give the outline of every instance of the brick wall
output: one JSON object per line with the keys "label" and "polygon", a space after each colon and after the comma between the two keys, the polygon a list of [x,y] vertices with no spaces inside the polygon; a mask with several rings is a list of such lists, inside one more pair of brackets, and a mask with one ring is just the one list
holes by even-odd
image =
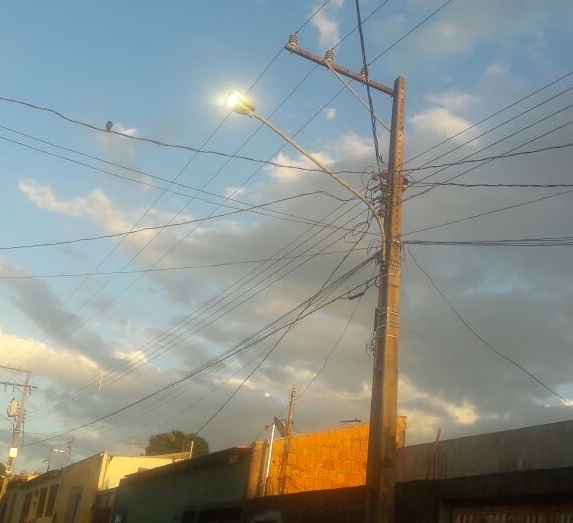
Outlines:
{"label": "brick wall", "polygon": [[[282,494],[365,485],[368,439],[368,424],[361,424],[352,426],[305,434],[291,436],[290,441],[284,438],[276,439],[273,446],[269,478],[267,482],[266,495],[274,495],[281,493],[281,486],[285,485]],[[288,452],[285,454],[285,445]]]}

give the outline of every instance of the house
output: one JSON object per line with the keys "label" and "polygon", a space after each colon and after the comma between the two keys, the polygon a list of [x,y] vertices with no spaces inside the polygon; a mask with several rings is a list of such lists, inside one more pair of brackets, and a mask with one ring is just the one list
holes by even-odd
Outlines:
{"label": "house", "polygon": [[[33,521],[37,523],[91,523],[96,505],[96,501],[99,492],[117,487],[122,478],[137,471],[150,469],[177,461],[182,456],[117,456],[102,452],[61,469],[47,472],[24,482],[15,482],[9,486],[7,493],[0,503],[0,523],[25,523]],[[111,507],[104,507],[110,517]]]}
{"label": "house", "polygon": [[[184,523],[199,522],[240,522],[242,517],[242,506],[244,499],[255,495],[258,467],[261,457],[257,450],[250,446],[232,448],[176,463],[130,475],[121,481],[115,497],[115,512],[114,523],[165,523],[180,522]],[[258,464],[253,472],[253,463]]]}
{"label": "house", "polygon": [[54,470],[44,474],[25,477],[14,477],[0,505],[0,523],[23,522],[34,519],[36,523],[51,523],[55,513],[61,470]]}
{"label": "house", "polygon": [[553,521],[573,522],[573,420],[555,423],[471,436],[442,441],[437,446],[433,443],[405,447],[397,453],[396,522],[423,521],[485,521],[534,521],[538,523]]}
{"label": "house", "polygon": [[258,443],[265,446],[264,452],[268,471],[265,482],[258,491],[265,495],[289,494],[298,492],[322,490],[364,485],[366,473],[366,463],[368,443],[368,424],[358,424],[327,430],[299,434],[273,440],[270,459],[268,453],[268,443]]}
{"label": "house", "polygon": [[[475,522],[503,522],[526,523],[573,522],[573,420],[557,423],[478,435],[419,445],[406,446],[397,450],[397,459],[394,519],[396,523]],[[326,491],[302,492],[285,495],[274,495],[246,500],[243,510],[244,521],[248,523],[295,523],[341,521],[351,523],[363,521],[367,491],[364,484]]]}

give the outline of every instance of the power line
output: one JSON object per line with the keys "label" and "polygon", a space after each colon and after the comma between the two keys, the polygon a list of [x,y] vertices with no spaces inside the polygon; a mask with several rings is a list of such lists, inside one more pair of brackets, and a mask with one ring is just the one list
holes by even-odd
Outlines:
{"label": "power line", "polygon": [[438,187],[449,187],[472,188],[544,188],[542,189],[550,188],[573,187],[573,184],[569,183],[475,183],[473,184],[469,183],[447,182],[421,182],[419,186]]}
{"label": "power line", "polygon": [[553,194],[525,201],[495,209],[453,220],[440,224],[426,227],[416,230],[407,232],[402,236],[424,232],[435,229],[469,220],[494,214],[508,210],[512,210],[523,206],[542,201],[559,196],[572,193],[573,189],[568,189],[570,190],[563,191]]}
{"label": "power line", "polygon": [[439,12],[452,2],[454,0],[447,0],[447,1],[425,18],[396,41],[381,52],[368,64],[369,66],[379,59],[401,42],[418,29],[422,25],[433,17]]}
{"label": "power line", "polygon": [[[473,156],[514,136],[571,108],[573,104],[569,105],[518,130],[498,140],[463,158],[465,160]],[[573,124],[573,120],[571,120],[529,140],[506,151],[501,154],[508,154],[562,129]],[[456,179],[485,165],[495,160],[489,159],[480,164],[448,178],[444,181],[447,182]],[[405,201],[424,195],[433,190],[436,187],[429,187],[418,193],[405,198]],[[423,178],[422,181],[425,180],[441,171],[436,172]],[[441,170],[449,169],[447,166]]]}
{"label": "power line", "polygon": [[[300,319],[309,308],[314,303],[314,299],[310,299],[306,304],[299,312],[291,323],[281,334],[278,339],[267,352],[261,360],[247,376],[242,381],[221,405],[197,431],[198,434],[207,427],[228,405],[244,385],[248,379],[252,377],[262,365],[273,353],[283,340],[289,333],[294,326],[298,323]],[[322,285],[319,290],[315,295],[319,295],[326,287],[336,272],[342,265],[351,253],[352,248],[340,261]],[[355,243],[354,247],[358,244],[361,239],[360,237]]]}
{"label": "power line", "polygon": [[550,247],[573,246],[573,237],[546,237],[544,238],[503,239],[497,240],[485,240],[455,241],[451,240],[443,241],[421,240],[412,240],[404,241],[403,245],[445,246],[458,246],[481,247]]}
{"label": "power line", "polygon": [[573,75],[573,70],[567,73],[522,97],[498,110],[475,123],[439,142],[410,158],[404,162],[406,164],[451,141],[461,135],[471,130],[489,120],[526,100],[556,84],[572,75]]}
{"label": "power line", "polygon": [[[278,276],[275,280],[261,288],[263,283],[278,274],[283,268],[287,267],[290,262],[284,264],[264,279],[260,281],[254,286],[248,288],[218,309],[219,304],[234,294],[241,288],[253,283],[263,273],[279,262],[273,261],[268,268],[258,273],[259,266],[252,270],[232,285],[188,315],[174,326],[171,331],[153,341],[148,342],[136,350],[144,354],[149,362],[179,344],[192,335],[196,334],[217,320],[224,316],[278,281],[303,265],[305,261],[299,263],[285,274]],[[114,382],[124,377],[117,374],[119,370],[133,368],[135,363],[130,362],[116,366],[112,371],[112,376],[114,372],[117,376],[111,379],[106,378],[104,386]],[[198,325],[191,330],[190,325],[203,315]],[[232,305],[250,292],[252,294],[235,305]],[[311,237],[306,240],[303,245],[319,233],[315,232]],[[325,248],[327,249],[339,240],[337,239]],[[327,238],[333,235],[335,231],[330,231]],[[254,291],[255,287],[259,286],[258,290]],[[355,206],[360,206],[358,201]],[[313,247],[309,247],[306,252]],[[284,251],[284,247],[279,252]],[[289,251],[294,252],[294,248]],[[182,331],[187,328],[187,332]],[[291,244],[295,243],[294,239]]]}
{"label": "power line", "polygon": [[[37,279],[66,278],[92,276],[100,276],[118,274],[139,274],[143,272],[159,272],[202,269],[244,265],[274,261],[293,260],[308,257],[323,256],[350,252],[347,250],[337,250],[318,253],[292,256],[272,257],[264,259],[235,261],[233,262],[222,262],[218,263],[180,266],[137,270],[115,271],[106,271],[83,273],[36,274],[16,275],[4,275],[0,274],[0,280],[8,280],[12,279],[16,280]],[[355,251],[361,251],[368,250],[367,247],[352,249]]]}
{"label": "power line", "polygon": [[470,332],[478,340],[488,349],[514,366],[531,378],[540,385],[567,405],[573,407],[573,403],[546,384],[539,378],[524,367],[487,342],[464,318],[457,310],[424,268],[418,262],[410,250],[409,253],[414,263],[418,268],[426,277],[434,288],[450,309],[460,321]]}
{"label": "power line", "polygon": [[369,116],[370,114],[371,125],[376,161],[378,172],[382,172],[382,164],[379,147],[376,124],[376,119],[371,92],[370,84],[368,80],[368,69],[362,24],[360,11],[359,0],[355,0],[357,18],[358,24],[360,43],[362,58],[362,70],[365,81],[368,100]]}
{"label": "power line", "polygon": [[[202,218],[187,220],[180,222],[163,224],[155,226],[144,227],[121,232],[95,236],[48,242],[29,244],[24,244],[9,246],[0,246],[0,251],[16,250],[49,247],[101,240],[122,237],[157,230],[162,230],[174,227],[178,227],[192,224],[203,223],[210,220],[226,217],[250,210],[268,206],[305,196],[314,195],[317,193],[325,194],[321,191],[301,194],[295,196],[287,197],[275,201],[253,206],[249,209],[240,209],[216,215],[212,215]],[[300,221],[297,223],[303,223],[313,225],[318,223],[311,221]],[[328,224],[324,224],[328,227],[339,228]]]}
{"label": "power line", "polygon": [[[257,339],[246,344],[241,343],[237,344],[234,348],[227,351],[221,356],[217,357],[202,365],[193,371],[161,388],[109,413],[52,437],[58,437],[66,435],[88,427],[111,418],[141,404],[150,399],[162,393],[167,391],[218,364],[223,363],[233,357],[246,350],[253,345],[274,334],[288,327],[288,325],[278,326],[266,333],[262,339]],[[354,274],[369,264],[376,259],[376,255],[370,257],[340,277],[327,288],[323,289],[291,310],[290,313],[304,307],[308,303],[314,302],[319,294],[323,294],[327,292],[330,287],[339,285],[348,279],[348,274]],[[298,317],[295,322],[299,321],[345,296],[349,292],[348,291],[336,297],[321,305],[317,305],[311,310]],[[350,291],[364,287],[365,283],[363,282]],[[31,444],[36,444],[44,442],[46,440],[40,440]],[[249,339],[254,338],[250,335]]]}
{"label": "power line", "polygon": [[[473,159],[465,159],[453,162],[435,165],[425,165],[420,167],[404,169],[405,172],[412,172],[424,170],[450,167],[472,163],[477,163],[500,159],[511,158],[518,156],[537,154],[537,153],[549,151],[569,148],[573,146],[573,142],[564,144],[555,145],[532,150],[515,152]],[[427,185],[448,185],[444,182],[437,182]],[[417,186],[422,184],[424,181],[414,181],[413,183]]]}

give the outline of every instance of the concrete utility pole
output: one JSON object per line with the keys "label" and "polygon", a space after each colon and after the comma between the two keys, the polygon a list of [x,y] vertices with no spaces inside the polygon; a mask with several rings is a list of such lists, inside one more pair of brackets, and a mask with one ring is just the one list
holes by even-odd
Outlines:
{"label": "concrete utility pole", "polygon": [[9,479],[12,474],[13,463],[17,455],[21,428],[24,420],[26,399],[28,393],[31,389],[36,387],[30,384],[31,372],[5,366],[0,366],[0,368],[27,374],[24,383],[7,382],[1,381],[0,384],[6,386],[10,386],[16,389],[21,389],[22,395],[20,405],[14,408],[11,406],[9,410],[9,414],[16,418],[13,427],[12,441],[0,490],[0,498],[3,497],[6,491]]}
{"label": "concrete utility pole", "polygon": [[284,438],[285,436],[283,452],[280,465],[279,476],[279,494],[284,494],[285,487],[286,487],[288,458],[290,449],[290,443],[293,423],[294,421],[294,415],[296,396],[296,385],[294,385],[291,392],[288,415],[286,423]]}
{"label": "concrete utility pole", "polygon": [[379,173],[382,192],[382,208],[377,212],[384,218],[384,232],[382,240],[378,301],[375,324],[376,345],[374,359],[366,484],[368,492],[366,522],[388,523],[393,521],[395,480],[399,333],[399,306],[400,300],[402,196],[404,186],[403,169],[405,82],[401,76],[395,80],[393,89],[368,79],[367,75],[358,74],[334,63],[332,50],[328,52],[324,59],[298,47],[296,34],[291,36],[285,48],[291,52],[391,96],[393,101],[388,172]]}

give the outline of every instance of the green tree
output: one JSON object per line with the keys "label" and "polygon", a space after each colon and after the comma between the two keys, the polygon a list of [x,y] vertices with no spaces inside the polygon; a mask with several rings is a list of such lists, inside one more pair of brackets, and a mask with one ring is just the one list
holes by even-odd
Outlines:
{"label": "green tree", "polygon": [[2,476],[3,475],[5,471],[5,467],[4,463],[0,463],[0,476]]}
{"label": "green tree", "polygon": [[157,434],[150,436],[148,445],[145,450],[145,456],[158,455],[190,451],[192,441],[193,443],[193,449],[192,456],[196,457],[208,454],[209,450],[208,442],[203,438],[193,433],[185,433],[179,430],[173,430],[170,432]]}

